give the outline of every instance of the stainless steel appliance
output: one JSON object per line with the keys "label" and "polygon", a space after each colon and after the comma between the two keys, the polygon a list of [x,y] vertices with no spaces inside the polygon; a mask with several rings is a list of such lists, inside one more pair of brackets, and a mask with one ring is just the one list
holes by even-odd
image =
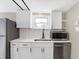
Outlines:
{"label": "stainless steel appliance", "polygon": [[69,36],[68,32],[64,31],[51,31],[50,35],[52,36],[50,36],[52,40],[60,41],[65,40],[69,40]]}
{"label": "stainless steel appliance", "polygon": [[71,44],[69,43],[54,43],[54,59],[71,59]]}
{"label": "stainless steel appliance", "polygon": [[16,29],[15,25],[16,26],[15,22],[5,18],[0,18],[0,59],[10,59],[10,53],[9,44],[10,40],[12,40],[19,37],[19,29]]}

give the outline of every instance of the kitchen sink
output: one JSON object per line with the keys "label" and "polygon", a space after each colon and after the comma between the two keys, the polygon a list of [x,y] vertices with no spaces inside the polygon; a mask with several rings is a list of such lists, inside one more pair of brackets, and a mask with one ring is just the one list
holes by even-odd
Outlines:
{"label": "kitchen sink", "polygon": [[33,41],[51,41],[53,40],[47,39],[36,39]]}

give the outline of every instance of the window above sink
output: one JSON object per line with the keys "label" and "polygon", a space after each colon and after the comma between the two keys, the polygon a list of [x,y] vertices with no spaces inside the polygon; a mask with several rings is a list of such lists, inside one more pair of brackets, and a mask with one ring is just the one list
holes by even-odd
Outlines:
{"label": "window above sink", "polygon": [[51,13],[43,12],[32,12],[31,15],[31,25],[32,29],[44,29],[42,28],[47,29],[51,29]]}

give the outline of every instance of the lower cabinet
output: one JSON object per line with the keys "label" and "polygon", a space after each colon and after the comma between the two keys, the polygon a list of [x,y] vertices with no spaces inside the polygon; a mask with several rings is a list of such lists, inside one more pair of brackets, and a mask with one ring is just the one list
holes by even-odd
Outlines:
{"label": "lower cabinet", "polygon": [[32,48],[32,56],[31,54],[32,59],[42,59],[42,53],[41,48]]}
{"label": "lower cabinet", "polygon": [[30,48],[24,47],[20,47],[19,50],[18,54],[19,52],[19,59],[31,59],[31,55]]}
{"label": "lower cabinet", "polygon": [[32,42],[34,43],[31,42],[29,43],[15,43],[17,44],[13,43],[11,45],[11,59],[71,59],[71,43],[58,43],[44,42]]}
{"label": "lower cabinet", "polygon": [[17,43],[11,43],[11,49],[10,47],[11,51],[10,49],[11,53],[11,59],[19,59],[18,56],[19,58],[18,54],[18,50]]}
{"label": "lower cabinet", "polygon": [[43,59],[53,59],[53,48],[44,48],[43,57]]}
{"label": "lower cabinet", "polygon": [[53,59],[53,48],[43,48],[39,47],[41,48],[33,48],[32,53],[32,59]]}
{"label": "lower cabinet", "polygon": [[[13,48],[11,45],[11,56],[12,58],[10,59],[53,59],[53,46],[51,44],[45,43],[46,44],[42,43],[44,44],[38,43],[40,44],[35,43],[37,44],[32,43],[26,44],[28,43],[22,43],[18,45],[18,48],[16,47]],[[51,46],[52,47],[49,46],[50,44]],[[33,46],[32,47],[32,45],[33,45]]]}

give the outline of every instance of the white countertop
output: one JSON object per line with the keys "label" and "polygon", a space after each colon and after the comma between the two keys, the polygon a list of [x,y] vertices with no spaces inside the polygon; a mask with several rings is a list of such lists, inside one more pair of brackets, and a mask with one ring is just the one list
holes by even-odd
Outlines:
{"label": "white countertop", "polygon": [[16,43],[24,42],[48,42],[59,43],[63,43],[72,42],[68,40],[69,41],[52,41],[54,40],[50,41],[34,41],[35,39],[36,38],[27,39],[23,39],[19,38],[11,41],[9,42],[18,42]]}

